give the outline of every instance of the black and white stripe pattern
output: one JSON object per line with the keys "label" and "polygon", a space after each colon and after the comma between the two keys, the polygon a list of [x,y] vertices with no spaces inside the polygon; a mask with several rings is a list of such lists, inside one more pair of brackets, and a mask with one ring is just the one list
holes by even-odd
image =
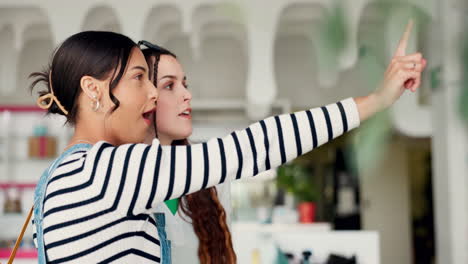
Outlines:
{"label": "black and white stripe pattern", "polygon": [[52,263],[74,262],[79,263],[91,263],[115,261],[126,263],[137,263],[160,262],[160,247],[154,218],[151,214],[159,203],[171,199],[228,181],[254,176],[261,172],[278,166],[330,140],[359,125],[359,117],[356,105],[353,99],[349,98],[338,103],[305,111],[268,118],[252,125],[247,129],[235,132],[221,139],[213,139],[205,143],[186,146],[161,146],[158,140],[154,140],[152,145],[138,144],[130,144],[116,147],[104,142],[97,143],[89,151],[74,153],[57,168],[47,186],[43,219],[44,238],[48,260]]}

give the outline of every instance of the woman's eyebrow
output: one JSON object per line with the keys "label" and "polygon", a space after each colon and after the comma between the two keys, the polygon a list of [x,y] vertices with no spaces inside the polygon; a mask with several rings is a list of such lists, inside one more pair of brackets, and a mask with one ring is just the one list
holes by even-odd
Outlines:
{"label": "woman's eyebrow", "polygon": [[177,77],[173,75],[166,75],[162,77],[157,81],[159,82],[166,78],[175,79],[177,80]]}
{"label": "woman's eyebrow", "polygon": [[[177,76],[173,75],[166,75],[162,77],[157,81],[159,82],[166,78],[168,78],[176,80],[178,79]],[[183,81],[186,81],[187,79],[186,75],[185,77],[184,75]]]}
{"label": "woman's eyebrow", "polygon": [[130,69],[131,70],[138,70],[138,69],[143,71],[146,72],[147,70],[145,67],[141,66],[137,65],[139,66],[135,66]]}

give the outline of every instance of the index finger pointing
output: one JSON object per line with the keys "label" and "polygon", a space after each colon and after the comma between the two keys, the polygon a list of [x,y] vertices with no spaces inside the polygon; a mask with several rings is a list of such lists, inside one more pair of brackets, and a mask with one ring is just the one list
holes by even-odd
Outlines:
{"label": "index finger pointing", "polygon": [[404,33],[399,43],[396,51],[394,56],[405,56],[406,54],[406,50],[411,33],[413,25],[413,21],[411,18],[407,25]]}

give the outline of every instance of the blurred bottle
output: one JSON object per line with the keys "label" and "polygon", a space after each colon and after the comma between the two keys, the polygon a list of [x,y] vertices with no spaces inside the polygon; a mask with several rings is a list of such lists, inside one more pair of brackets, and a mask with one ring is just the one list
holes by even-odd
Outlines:
{"label": "blurred bottle", "polygon": [[21,204],[20,193],[18,189],[16,188],[7,188],[9,189],[5,189],[5,196],[4,209],[4,213],[21,213]]}
{"label": "blurred bottle", "polygon": [[251,260],[251,264],[261,264],[260,253],[259,249],[257,248],[256,248],[252,251]]}
{"label": "blurred bottle", "polygon": [[[334,220],[334,226],[335,230],[361,230],[360,196],[359,183],[356,169],[351,164],[353,163],[349,160],[345,160],[345,150],[338,149],[336,153],[336,160],[334,166],[334,213],[335,211]],[[346,156],[346,157],[350,157],[351,155]]]}
{"label": "blurred bottle", "polygon": [[33,132],[33,136],[29,137],[28,143],[29,153],[29,158],[51,158],[56,156],[56,151],[57,147],[56,138],[51,136],[47,135],[48,130],[46,126],[42,124],[35,126]]}

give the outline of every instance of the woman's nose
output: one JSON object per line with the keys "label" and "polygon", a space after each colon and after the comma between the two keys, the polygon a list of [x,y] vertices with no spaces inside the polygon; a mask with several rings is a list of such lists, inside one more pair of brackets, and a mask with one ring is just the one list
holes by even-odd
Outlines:
{"label": "woman's nose", "polygon": [[190,101],[192,99],[192,95],[190,91],[186,89],[185,90],[184,97],[184,101]]}
{"label": "woman's nose", "polygon": [[149,94],[149,99],[155,102],[155,104],[156,104],[159,94],[157,89],[150,81]]}

